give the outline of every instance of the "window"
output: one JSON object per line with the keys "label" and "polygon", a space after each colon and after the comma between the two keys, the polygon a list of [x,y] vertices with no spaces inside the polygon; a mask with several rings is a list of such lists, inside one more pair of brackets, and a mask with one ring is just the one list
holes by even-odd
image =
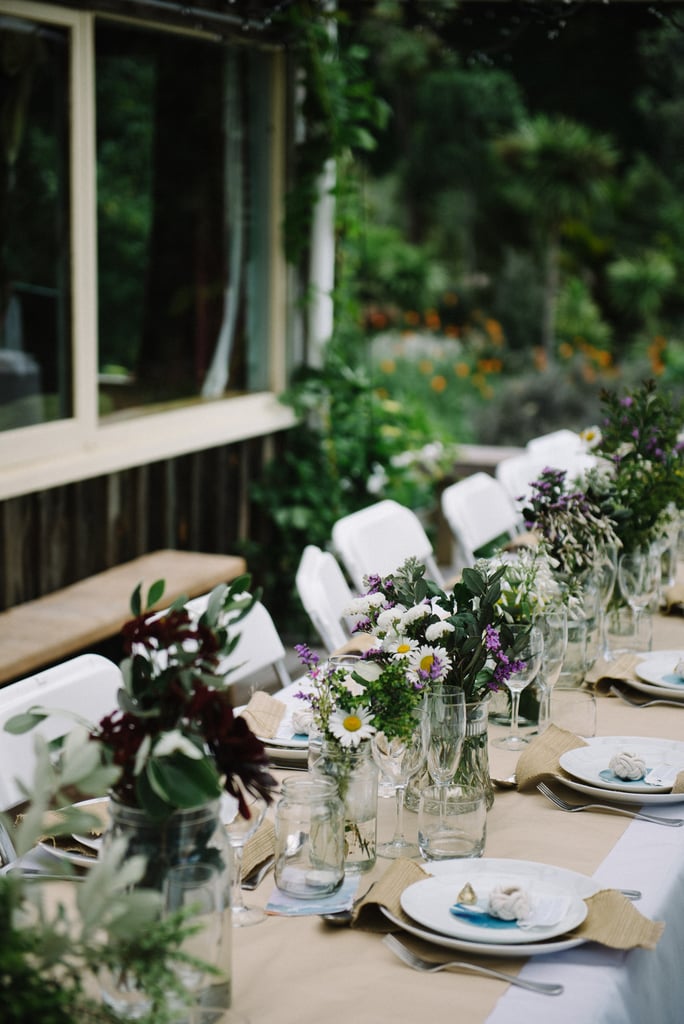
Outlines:
{"label": "window", "polygon": [[[72,467],[46,466],[29,489],[48,485],[58,472],[85,476],[283,428],[292,418],[271,393],[284,384],[285,280],[279,238],[284,120],[282,57],[275,51],[147,24],[139,25],[64,7],[8,2],[0,15],[1,89],[13,116],[2,120],[4,162],[0,190],[0,464],[22,477],[21,463],[68,454]],[[0,497],[18,486],[4,473],[0,475]]]}

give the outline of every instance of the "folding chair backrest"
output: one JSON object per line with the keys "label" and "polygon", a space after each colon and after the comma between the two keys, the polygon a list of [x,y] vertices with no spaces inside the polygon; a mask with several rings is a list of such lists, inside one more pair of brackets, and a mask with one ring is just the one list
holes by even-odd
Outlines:
{"label": "folding chair backrest", "polygon": [[514,504],[500,482],[488,474],[479,471],[445,488],[441,497],[442,512],[459,547],[464,565],[472,565],[478,557],[486,557],[521,530],[521,518]]}
{"label": "folding chair backrest", "polygon": [[414,557],[426,566],[426,575],[442,586],[444,581],[435,559],[432,545],[416,514],[408,508],[392,500],[387,499],[343,517],[334,524],[332,534],[333,547],[342,561],[355,587],[362,591],[364,587],[364,576],[375,574],[385,576],[395,572],[408,557]]}
{"label": "folding chair backrest", "polygon": [[234,650],[221,664],[221,671],[230,670],[225,679],[228,685],[243,681],[264,670],[272,667],[282,687],[288,686],[293,682],[286,665],[285,658],[286,652],[271,615],[261,602],[257,601],[246,616],[235,625],[234,632],[239,634],[240,638]]}
{"label": "folding chair backrest", "polygon": [[[34,736],[38,733],[49,742],[61,739],[72,730],[75,724],[74,714],[94,725],[117,706],[117,692],[122,684],[121,671],[115,663],[97,654],[89,653],[77,657],[0,689],[0,808],[5,809],[15,805],[24,798],[17,779],[26,784],[32,783],[35,766]],[[4,731],[6,720],[35,706],[43,706],[56,711],[30,732],[15,736]],[[71,714],[59,714],[60,710]]]}
{"label": "folding chair backrest", "polygon": [[327,650],[331,653],[343,645],[350,638],[350,631],[345,616],[345,609],[352,599],[353,593],[338,562],[332,553],[325,551],[314,545],[307,545],[302,554],[296,575],[296,588],[303,606]]}

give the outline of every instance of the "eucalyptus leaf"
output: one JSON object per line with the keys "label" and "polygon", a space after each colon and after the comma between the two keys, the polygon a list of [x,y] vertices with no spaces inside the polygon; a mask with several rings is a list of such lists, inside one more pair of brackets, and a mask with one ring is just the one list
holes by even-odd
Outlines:
{"label": "eucalyptus leaf", "polygon": [[152,788],[160,798],[179,808],[188,808],[198,806],[210,799],[218,798],[222,790],[219,777],[214,764],[207,759],[199,761],[178,755],[158,759],[153,757],[148,760],[145,773]]}
{"label": "eucalyptus leaf", "polygon": [[142,609],[142,600],[141,596],[142,588],[142,583],[139,583],[135,588],[131,596],[130,606],[133,617],[136,618],[140,616]]}
{"label": "eucalyptus leaf", "polygon": [[4,730],[9,733],[15,735],[20,735],[28,732],[48,717],[48,713],[44,711],[32,710],[15,715],[4,724]]}
{"label": "eucalyptus leaf", "polygon": [[153,582],[148,591],[146,609],[152,608],[162,597],[165,589],[166,583],[164,579],[160,579],[154,582]]}

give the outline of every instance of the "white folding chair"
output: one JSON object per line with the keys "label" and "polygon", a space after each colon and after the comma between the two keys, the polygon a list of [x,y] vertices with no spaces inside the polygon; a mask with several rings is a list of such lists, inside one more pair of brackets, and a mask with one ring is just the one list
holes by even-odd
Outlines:
{"label": "white folding chair", "polygon": [[442,493],[441,500],[442,511],[457,544],[464,566],[472,565],[478,557],[485,556],[520,532],[522,525],[521,516],[506,491],[498,480],[483,472],[477,472],[446,487]]}
{"label": "white folding chair", "polygon": [[234,650],[220,662],[220,670],[228,673],[225,681],[229,685],[245,681],[267,669],[272,668],[282,687],[290,685],[293,681],[287,668],[285,659],[286,652],[271,615],[261,601],[257,601],[246,615],[234,627],[233,632],[238,633],[240,638]]}
{"label": "white folding chair", "polygon": [[303,606],[328,652],[331,653],[347,642],[351,634],[344,612],[353,597],[353,593],[338,562],[332,553],[325,551],[314,545],[307,545],[303,550],[296,576],[296,588]]}
{"label": "white folding chair", "polygon": [[[527,450],[543,459],[577,454],[584,450],[582,440],[578,432],[563,428],[530,439],[526,446]],[[548,465],[554,465],[551,461]]]}
{"label": "white folding chair", "polygon": [[[35,766],[34,737],[38,733],[48,742],[59,740],[71,731],[75,723],[73,717],[60,711],[73,713],[93,724],[117,707],[117,692],[122,684],[121,671],[115,663],[97,654],[87,653],[0,689],[0,808],[6,809],[19,803],[24,797],[17,780],[27,785],[32,783]],[[35,706],[50,708],[55,712],[28,733],[14,735],[4,731],[5,723],[15,715],[28,711]]]}
{"label": "white folding chair", "polygon": [[392,500],[387,499],[343,517],[334,524],[332,532],[333,547],[343,563],[355,587],[362,591],[364,587],[364,576],[375,574],[386,576],[397,570],[407,558],[414,557],[426,566],[426,576],[443,587],[444,580],[435,559],[432,545],[416,514],[408,508]]}
{"label": "white folding chair", "polygon": [[518,454],[505,458],[496,465],[495,472],[495,478],[503,486],[509,497],[519,509],[523,508],[531,493],[531,484],[538,479],[542,471],[548,464],[545,459],[539,457],[529,450],[523,450]]}

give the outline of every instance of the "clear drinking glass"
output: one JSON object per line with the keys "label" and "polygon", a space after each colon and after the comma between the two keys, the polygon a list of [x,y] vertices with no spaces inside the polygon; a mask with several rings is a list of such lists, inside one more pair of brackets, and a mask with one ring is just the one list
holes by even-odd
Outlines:
{"label": "clear drinking glass", "polygon": [[547,610],[535,620],[535,624],[541,631],[543,639],[543,650],[542,661],[536,684],[540,697],[539,703],[538,732],[542,732],[550,722],[550,708],[552,691],[559,678],[566,654],[568,633],[567,612],[564,606]]}
{"label": "clear drinking glass", "polygon": [[225,829],[233,854],[232,903],[232,921],[234,927],[242,927],[257,924],[266,919],[265,911],[261,908],[244,904],[242,892],[242,858],[246,842],[255,832],[264,819],[267,805],[265,799],[257,794],[246,794],[246,802],[250,812],[250,818],[244,817],[239,811],[237,801],[227,797],[223,802]]}
{"label": "clear drinking glass", "polygon": [[418,723],[408,739],[404,740],[397,738],[390,740],[381,732],[374,734],[371,741],[373,756],[382,774],[391,781],[394,788],[396,808],[394,834],[388,842],[378,845],[377,854],[385,858],[412,857],[419,853],[418,845],[408,840],[404,833],[404,794],[409,781],[420,769],[424,763],[423,723]]}
{"label": "clear drinking glass", "polygon": [[435,784],[442,790],[444,801],[443,808],[446,813],[446,787],[453,779],[459,763],[466,732],[466,711],[465,696],[462,689],[447,692],[441,689],[425,694],[422,721],[424,746],[428,770]]}
{"label": "clear drinking glass", "polygon": [[651,548],[642,548],[622,554],[619,558],[617,573],[621,591],[633,612],[635,621],[635,632],[638,636],[640,621],[644,612],[648,612],[658,598],[660,585],[660,561],[659,554]]}
{"label": "clear drinking glass", "polygon": [[[520,735],[518,726],[520,695],[522,691],[537,675],[541,667],[543,654],[543,638],[541,630],[536,626],[514,626],[509,628],[514,638],[514,658],[518,667],[505,682],[511,696],[511,733],[493,741],[496,746],[511,751],[518,751],[524,748],[528,740]],[[523,640],[519,639],[521,633],[525,634]]]}

